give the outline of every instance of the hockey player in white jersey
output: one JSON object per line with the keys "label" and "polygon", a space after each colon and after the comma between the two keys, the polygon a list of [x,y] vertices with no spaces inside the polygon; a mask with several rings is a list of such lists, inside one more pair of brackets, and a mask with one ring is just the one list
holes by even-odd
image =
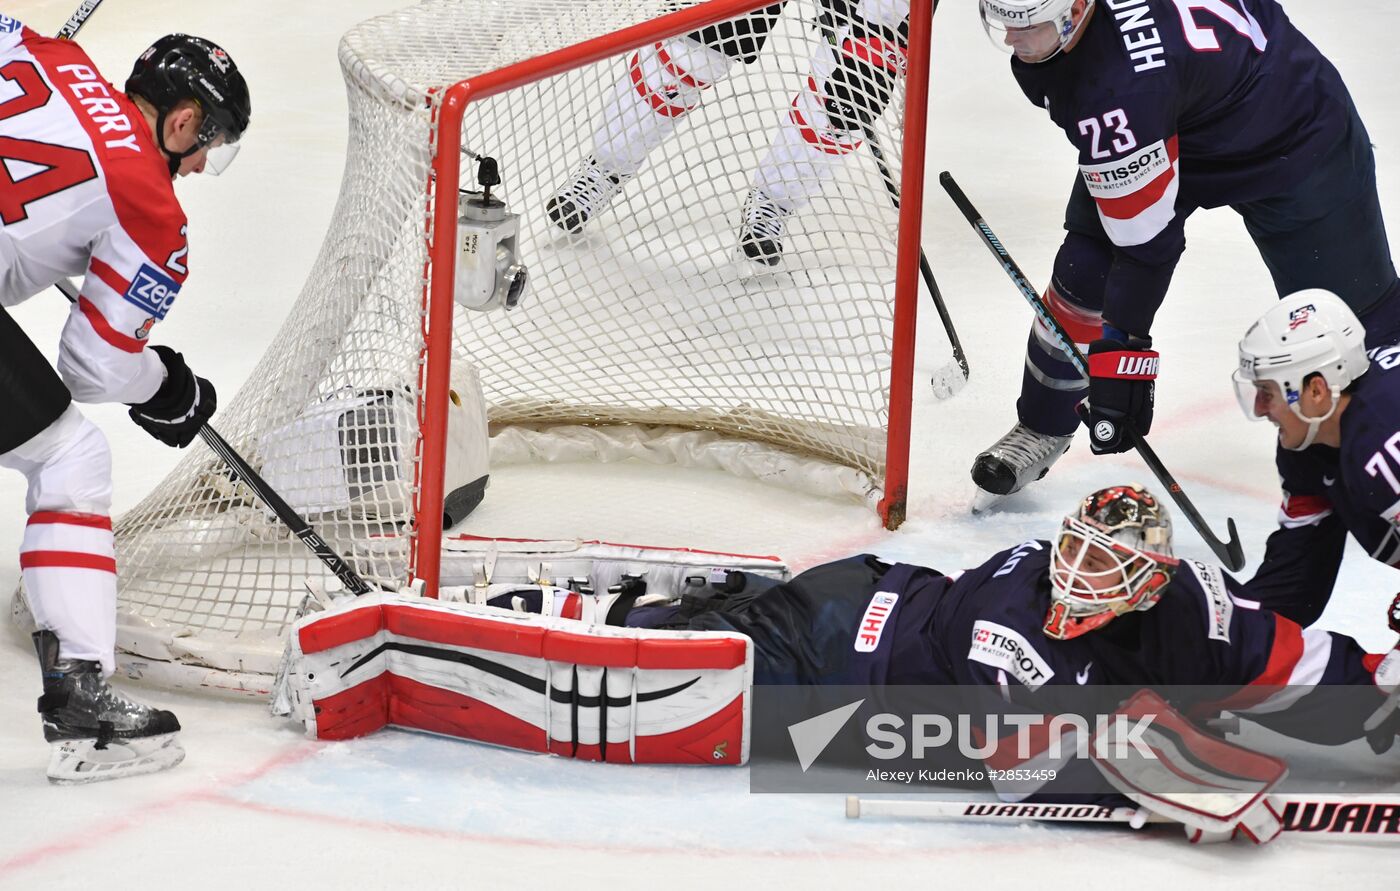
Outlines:
{"label": "hockey player in white jersey", "polygon": [[[738,241],[743,254],[753,262],[771,266],[780,263],[788,219],[814,200],[845,158],[858,149],[885,108],[906,64],[909,0],[821,0],[823,40],[818,41],[806,79],[772,133],[769,149],[753,174],[739,224]],[[787,0],[748,15],[640,49],[626,58],[626,69],[615,84],[592,138],[592,151],[546,204],[551,221],[568,233],[578,233],[619,195],[643,166],[648,155],[671,137],[703,99],[707,89],[731,74],[735,62],[755,62]]]}
{"label": "hockey player in white jersey", "polygon": [[[131,701],[106,683],[114,670],[116,567],[110,508],[112,488],[110,451],[103,435],[72,403],[129,403],[132,420],[166,445],[186,447],[216,408],[215,388],[190,370],[179,352],[147,343],[152,327],[168,314],[188,273],[186,219],[172,188],[175,177],[222,170],[232,158],[251,115],[247,86],[229,55],[209,41],[176,33],[160,39],[138,59],[123,91],[109,84],[77,44],[43,37],[0,13],[0,364],[0,464],[26,474],[28,521],[19,558],[44,680],[39,706],[45,738],[54,746],[47,774],[54,782],[82,782],[145,773],[173,766],[183,758],[175,715]],[[4,310],[79,274],[83,283],[61,334],[56,370]]]}

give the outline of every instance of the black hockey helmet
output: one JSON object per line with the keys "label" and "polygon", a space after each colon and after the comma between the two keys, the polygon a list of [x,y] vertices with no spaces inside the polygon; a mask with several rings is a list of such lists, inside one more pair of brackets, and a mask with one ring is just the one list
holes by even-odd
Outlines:
{"label": "black hockey helmet", "polygon": [[[158,113],[156,137],[161,148],[169,157],[173,176],[183,158],[203,148],[209,148],[209,170],[216,175],[228,166],[237,150],[236,145],[250,123],[251,107],[247,84],[230,56],[218,45],[198,37],[176,33],[160,38],[139,57],[125,85],[127,95],[140,96],[152,105]],[[203,121],[194,146],[186,152],[177,153],[164,146],[163,135],[165,117],[180,101],[188,99],[197,102],[203,113]]]}

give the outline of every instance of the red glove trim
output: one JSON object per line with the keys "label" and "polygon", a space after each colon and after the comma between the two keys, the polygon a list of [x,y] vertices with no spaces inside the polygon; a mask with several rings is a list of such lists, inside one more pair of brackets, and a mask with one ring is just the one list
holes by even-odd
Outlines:
{"label": "red glove trim", "polygon": [[1157,377],[1160,355],[1156,350],[1134,351],[1130,350],[1095,353],[1088,355],[1089,370],[1091,377],[1131,380],[1153,380]]}

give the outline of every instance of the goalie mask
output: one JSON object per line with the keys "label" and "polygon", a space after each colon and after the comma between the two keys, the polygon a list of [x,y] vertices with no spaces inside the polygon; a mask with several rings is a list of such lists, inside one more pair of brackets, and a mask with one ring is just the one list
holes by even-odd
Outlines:
{"label": "goalie mask", "polygon": [[[1313,444],[1322,423],[1336,413],[1342,392],[1369,369],[1364,328],[1350,307],[1336,295],[1323,289],[1308,289],[1291,294],[1278,301],[1251,326],[1239,344],[1239,365],[1233,376],[1238,402],[1247,417],[1256,421],[1268,416],[1270,399],[1283,399],[1293,415],[1309,425],[1302,442],[1289,450],[1303,450]],[[1323,378],[1331,393],[1331,407],[1317,417],[1305,415],[1300,403],[1305,384],[1314,374]]]}
{"label": "goalie mask", "polygon": [[1043,630],[1048,637],[1068,640],[1100,627],[1123,613],[1148,610],[1156,603],[1178,564],[1172,556],[1170,517],[1158,500],[1142,486],[1130,485],[1101,489],[1085,498],[1076,512],[1066,517],[1052,549],[1050,562],[1051,604]]}
{"label": "goalie mask", "polygon": [[[1087,21],[1095,0],[980,0],[979,6],[983,27],[992,43],[1004,52],[1013,53],[1023,62],[1038,63],[1047,61],[1060,53],[1075,37]],[[1076,7],[1080,11],[1077,21],[1075,15]]]}

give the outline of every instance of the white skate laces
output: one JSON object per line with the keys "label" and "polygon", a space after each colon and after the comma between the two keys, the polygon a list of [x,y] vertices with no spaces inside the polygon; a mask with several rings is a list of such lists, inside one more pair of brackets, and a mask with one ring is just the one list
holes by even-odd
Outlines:
{"label": "white skate laces", "polygon": [[589,155],[584,160],[569,183],[557,191],[547,202],[546,212],[555,224],[569,234],[578,234],[599,213],[611,203],[635,174],[626,174],[608,171],[599,165],[594,156]]}
{"label": "white skate laces", "polygon": [[1073,437],[1041,434],[1018,422],[1006,435],[976,457],[972,472],[973,480],[982,492],[999,497],[1017,492],[1026,485],[1043,477],[1058,458],[1068,449]]}
{"label": "white skate laces", "polygon": [[780,263],[786,229],[786,219],[790,214],[757,188],[751,188],[744,205],[739,236],[740,248],[749,260],[771,266]]}

